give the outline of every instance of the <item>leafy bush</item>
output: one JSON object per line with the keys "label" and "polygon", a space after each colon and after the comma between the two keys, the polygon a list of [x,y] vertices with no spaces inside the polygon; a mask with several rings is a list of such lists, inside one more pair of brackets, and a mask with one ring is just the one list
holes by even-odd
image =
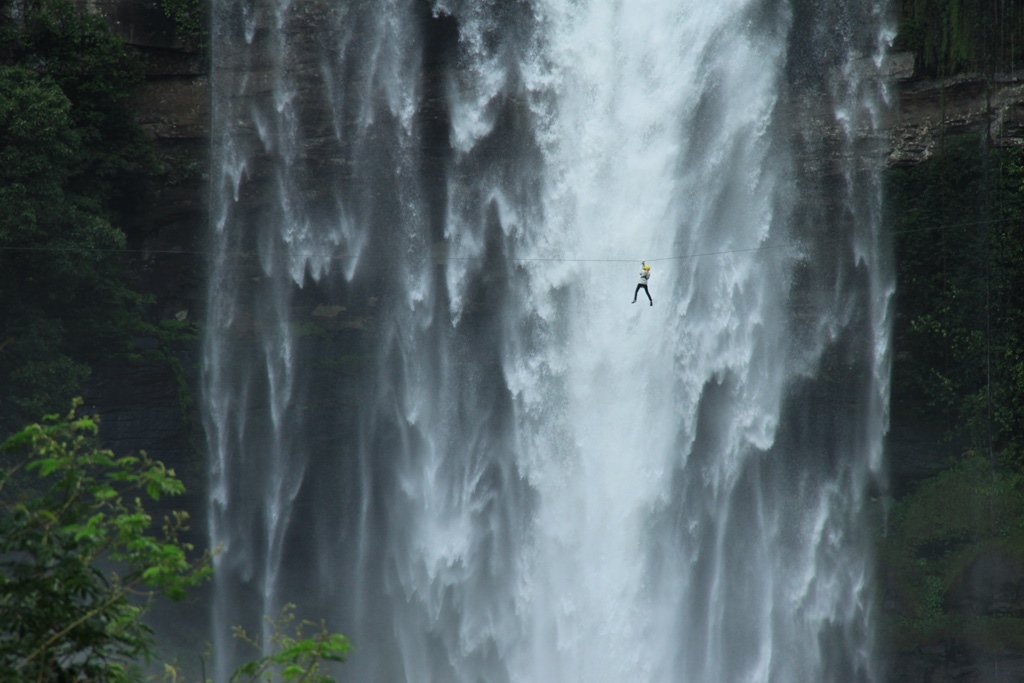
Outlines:
{"label": "leafy bush", "polygon": [[177,600],[210,575],[209,555],[191,559],[192,546],[180,540],[189,515],[174,510],[157,535],[151,532],[152,520],[141,500],[184,493],[184,487],[171,470],[144,455],[116,457],[112,452],[96,447],[97,419],[77,417],[73,409],[66,417],[51,416],[12,435],[1,446],[7,465],[0,473],[0,679],[44,682],[74,680],[128,681],[132,663],[151,654],[151,630],[140,620],[155,595]]}
{"label": "leafy bush", "polygon": [[[335,679],[324,671],[324,662],[344,662],[351,647],[350,641],[342,635],[330,632],[323,622],[317,623],[306,620],[295,622],[294,604],[287,604],[280,611],[277,617],[266,619],[270,632],[268,639],[273,651],[239,667],[231,677],[232,683],[280,680],[290,683],[334,683]],[[262,646],[241,627],[235,627],[234,636],[248,643],[258,652],[262,652]]]}
{"label": "leafy bush", "polygon": [[[0,613],[0,680],[51,683],[66,681],[99,681],[121,683],[136,680],[155,648],[152,630],[142,620],[157,596],[177,601],[212,574],[209,551],[197,556],[192,545],[180,539],[189,522],[187,512],[172,510],[157,530],[146,506],[164,497],[184,494],[184,487],[173,471],[143,453],[120,457],[95,445],[99,419],[76,416],[77,400],[67,416],[51,415],[16,432],[0,445]],[[238,668],[231,681],[269,681],[334,683],[325,665],[345,661],[351,645],[346,637],[329,631],[323,622],[297,621],[290,603],[274,618],[267,618],[269,652]],[[164,679],[185,683],[178,666],[164,664]],[[239,626],[233,632],[263,654],[263,647]]]}
{"label": "leafy bush", "polygon": [[10,2],[0,1],[0,36],[4,39],[0,54],[0,385],[6,388],[0,408],[0,431],[69,403],[91,362],[124,349],[141,318],[141,297],[129,287],[120,259],[127,240],[116,224],[118,213],[136,193],[139,172],[151,162],[148,145],[132,117],[127,99],[142,73],[120,40],[112,36],[104,23],[67,0],[24,2],[18,23],[10,20]]}

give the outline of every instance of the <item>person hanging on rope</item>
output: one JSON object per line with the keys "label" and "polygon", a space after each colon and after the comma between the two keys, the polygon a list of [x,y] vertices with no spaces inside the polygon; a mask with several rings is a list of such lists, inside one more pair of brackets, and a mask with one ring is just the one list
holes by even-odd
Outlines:
{"label": "person hanging on rope", "polygon": [[640,274],[640,279],[634,292],[634,298],[632,303],[636,303],[637,296],[641,288],[645,291],[650,302],[650,305],[653,306],[653,300],[648,289],[647,283],[650,277],[650,273],[651,267],[644,261],[642,261],[642,268]]}

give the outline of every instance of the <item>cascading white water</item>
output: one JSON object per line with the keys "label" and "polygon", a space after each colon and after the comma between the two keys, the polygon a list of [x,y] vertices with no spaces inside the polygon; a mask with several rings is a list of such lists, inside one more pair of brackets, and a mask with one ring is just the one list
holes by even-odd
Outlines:
{"label": "cascading white water", "polygon": [[[353,638],[357,650],[343,669],[350,680],[537,682],[877,680],[866,489],[879,476],[886,411],[891,274],[880,234],[877,178],[862,146],[883,110],[884,85],[875,77],[887,38],[883,0],[837,3],[771,0],[453,0],[415,1],[216,0],[213,28],[214,88],[213,238],[203,385],[211,456],[210,540],[218,546],[213,632],[220,681],[240,657],[226,633],[290,602]],[[652,303],[631,301],[642,258],[652,264]]]}

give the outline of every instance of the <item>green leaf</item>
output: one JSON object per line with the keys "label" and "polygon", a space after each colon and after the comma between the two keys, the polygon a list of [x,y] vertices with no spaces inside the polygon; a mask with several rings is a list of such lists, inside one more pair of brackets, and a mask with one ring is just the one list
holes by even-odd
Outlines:
{"label": "green leaf", "polygon": [[43,458],[33,461],[27,465],[27,469],[32,470],[39,469],[39,477],[46,477],[64,464],[64,463],[57,459],[53,458]]}
{"label": "green leaf", "polygon": [[306,674],[306,669],[296,664],[292,664],[284,668],[281,673],[283,677],[286,681],[290,681],[295,680],[301,676]]}

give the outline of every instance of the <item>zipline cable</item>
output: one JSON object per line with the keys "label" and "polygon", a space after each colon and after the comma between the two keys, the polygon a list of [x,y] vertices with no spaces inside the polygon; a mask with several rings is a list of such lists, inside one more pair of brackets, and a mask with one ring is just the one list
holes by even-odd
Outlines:
{"label": "zipline cable", "polygon": [[[107,248],[100,247],[16,246],[0,246],[0,251],[19,252],[118,253],[122,254],[199,256],[211,254],[214,250],[150,249]],[[798,247],[803,243],[795,240],[781,243],[767,243],[752,247],[703,252],[645,259],[649,263],[669,261],[687,260],[705,257],[753,252],[765,250]],[[633,263],[641,259],[635,258],[532,257],[510,257],[508,261],[517,262],[585,263]],[[894,238],[907,235],[948,230],[1017,221],[1016,217],[955,224],[949,224],[889,233],[883,237]],[[486,255],[477,256],[403,256],[398,259],[405,260],[448,262],[467,261],[483,259]],[[846,242],[846,238],[835,238],[821,243],[825,245]],[[325,255],[321,252],[310,252],[310,255]]]}

